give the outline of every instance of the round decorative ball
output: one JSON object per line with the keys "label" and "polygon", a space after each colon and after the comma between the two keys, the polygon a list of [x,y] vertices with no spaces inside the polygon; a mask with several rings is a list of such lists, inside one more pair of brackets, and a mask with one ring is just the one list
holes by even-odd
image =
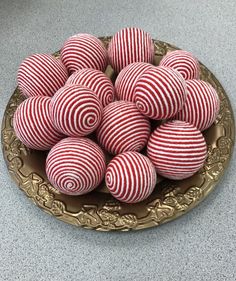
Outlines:
{"label": "round decorative ball", "polygon": [[136,62],[138,63],[132,63],[122,69],[116,79],[115,84],[116,95],[119,100],[124,100],[134,102],[134,94],[135,86],[138,80],[142,75],[145,71],[153,67],[151,64],[145,63],[140,63]]}
{"label": "round decorative ball", "polygon": [[91,140],[86,138],[79,138],[69,137],[62,140],[51,149],[46,160],[46,173],[49,180],[55,188],[56,188],[62,193],[70,195],[81,195],[89,192],[96,188],[101,182],[104,176],[106,167],[104,154],[98,145]]}
{"label": "round decorative ball", "polygon": [[211,126],[215,120],[219,112],[220,104],[220,100],[218,95],[215,89],[208,83],[204,81],[200,80],[190,80],[186,82],[188,92],[186,101],[182,109],[177,114],[174,118],[180,120],[188,122],[192,124],[196,127],[201,131],[205,130]]}
{"label": "round decorative ball", "polygon": [[177,71],[182,75],[185,80],[194,79],[199,79],[200,73],[200,68],[198,60],[189,52],[181,50],[175,50],[177,51],[173,51],[169,52],[164,56],[159,65],[169,67],[176,70]]}
{"label": "round decorative ball", "polygon": [[27,97],[42,96],[53,96],[58,89],[62,87],[65,83],[68,77],[68,73],[65,66],[63,64],[60,59],[54,57],[54,56],[46,54],[34,54],[23,61],[19,67],[17,76],[18,86],[22,94]]}
{"label": "round decorative ball", "polygon": [[16,135],[20,140],[23,144],[29,148],[39,150],[47,150],[49,149],[64,137],[62,134],[57,131],[50,117],[50,112],[49,114],[51,98],[39,96],[26,99],[20,104],[15,112],[13,120],[13,125]]}
{"label": "round decorative ball", "polygon": [[137,62],[141,62],[152,63],[154,58],[154,45],[151,36],[146,32],[141,29],[132,27],[130,28],[125,28],[116,33],[112,38],[109,44],[108,51],[108,55],[110,63],[114,70],[118,73],[126,66],[132,63]]}
{"label": "round decorative ball", "polygon": [[167,67],[153,67],[145,71],[143,75],[139,78],[136,84],[134,96],[135,102],[137,107],[141,113],[150,118],[155,120],[166,119],[173,117],[183,106],[186,99],[187,92],[186,83],[182,76],[178,72]]}
{"label": "round decorative ball", "polygon": [[137,152],[125,152],[118,155],[112,159],[107,168],[105,179],[106,185],[113,196],[117,199],[123,202],[130,203],[136,203],[142,201],[148,197],[152,192],[156,184],[156,174],[155,169],[153,165],[149,159],[145,156]]}
{"label": "round decorative ball", "polygon": [[72,84],[75,85],[80,85],[85,86],[92,90],[97,96],[101,102],[103,107],[114,101],[115,97],[115,91],[112,83],[110,79],[102,72],[98,70],[90,69],[82,69],[73,73],[69,78],[66,83],[66,85]]}
{"label": "round decorative ball", "polygon": [[61,50],[61,59],[64,64],[70,73],[71,73],[79,69],[86,68],[90,68],[105,71],[108,63],[107,51],[103,44],[101,40],[100,40],[94,36],[89,34],[84,34],[83,33],[72,36],[66,40]]}
{"label": "round decorative ball", "polygon": [[98,126],[101,120],[102,116],[102,105],[97,96],[93,91],[86,87],[78,85],[67,85],[58,90],[54,96],[51,101],[50,111],[51,117],[53,121],[56,128],[65,135],[74,137],[83,136],[87,135],[93,132]]}
{"label": "round decorative ball", "polygon": [[139,151],[143,149],[147,142],[150,134],[150,123],[148,119],[139,112],[134,103],[130,102],[122,101],[117,101],[110,104],[104,108],[102,120],[97,130],[97,138],[100,145],[104,147],[108,152],[112,154],[116,154],[127,151]]}
{"label": "round decorative ball", "polygon": [[179,180],[187,178],[196,173],[203,165],[207,155],[207,146],[204,138],[201,132],[194,126],[186,122],[175,120],[163,124],[152,133],[147,146],[147,154],[154,165],[158,174],[164,177],[175,180]]}

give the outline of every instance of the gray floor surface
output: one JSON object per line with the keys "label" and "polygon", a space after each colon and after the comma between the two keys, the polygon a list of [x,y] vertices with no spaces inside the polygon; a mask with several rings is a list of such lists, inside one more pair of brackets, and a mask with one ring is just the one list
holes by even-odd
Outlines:
{"label": "gray floor surface", "polygon": [[[0,187],[0,280],[148,280],[219,280],[236,281],[236,200],[235,173],[236,163],[234,157],[221,182],[212,194],[194,210],[177,220],[160,227],[138,232],[122,233],[100,233],[70,226],[53,218],[34,206],[11,180],[1,154],[0,159],[1,182]],[[236,109],[236,4],[234,0],[216,1],[191,0],[171,1],[105,1],[55,1],[12,1],[0,0],[0,121],[8,100],[16,86],[16,75],[19,64],[28,55],[38,52],[51,53],[59,49],[66,38],[76,33],[85,32],[98,36],[111,35],[125,26],[137,26],[146,30],[155,38],[172,43],[179,47],[192,52],[215,73],[227,92],[234,110]]]}

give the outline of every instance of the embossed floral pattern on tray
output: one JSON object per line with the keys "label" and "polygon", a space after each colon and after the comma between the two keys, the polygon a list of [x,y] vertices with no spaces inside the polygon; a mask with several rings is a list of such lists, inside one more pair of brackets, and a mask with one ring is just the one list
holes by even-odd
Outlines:
{"label": "embossed floral pattern on tray", "polygon": [[[3,120],[2,127],[2,149],[9,172],[18,185],[34,203],[45,211],[66,222],[74,225],[102,231],[115,230],[119,230],[126,231],[131,229],[136,230],[156,226],[176,218],[185,213],[194,207],[212,191],[227,167],[229,161],[231,156],[234,143],[235,134],[234,130],[235,126],[231,105],[224,90],[221,85],[215,77],[205,66],[201,64],[201,79],[211,83],[218,93],[221,101],[221,107],[217,119],[210,129],[204,132],[208,146],[208,156],[204,167],[195,175],[191,178],[183,181],[171,181],[162,179],[157,185],[156,190],[150,197],[143,202],[136,204],[127,204],[121,203],[114,199],[109,193],[102,191],[103,187],[85,196],[79,196],[73,197],[60,194],[57,191],[48,181],[45,175],[44,164],[46,154],[30,150],[23,145],[16,137],[12,125],[12,119],[17,106],[24,100],[18,89],[16,89],[7,106]],[[168,51],[177,49],[176,47],[164,42],[154,40],[155,46],[155,64],[158,64],[162,56]],[[102,39],[106,47],[111,37],[103,37]],[[110,69],[107,74],[110,76],[114,75]],[[53,55],[59,56],[59,51]]]}

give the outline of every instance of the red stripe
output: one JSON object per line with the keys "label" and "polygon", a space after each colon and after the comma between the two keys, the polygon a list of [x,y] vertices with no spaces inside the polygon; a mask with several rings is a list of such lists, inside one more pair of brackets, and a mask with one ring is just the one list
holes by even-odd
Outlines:
{"label": "red stripe", "polygon": [[159,65],[162,66],[171,67],[171,68],[176,70],[182,75],[185,80],[195,79],[199,79],[200,73],[200,68],[198,60],[190,53],[185,51],[180,50],[176,50],[176,51],[169,52],[164,56]]}
{"label": "red stripe", "polygon": [[125,152],[120,154],[112,159],[107,168],[106,175],[106,184],[112,195],[117,199],[123,202],[130,203],[136,203],[141,201],[147,198],[152,192],[155,186],[156,182],[156,174],[155,169],[152,164],[150,160],[145,156],[139,153],[135,152]]}
{"label": "red stripe", "polygon": [[51,104],[51,115],[54,123],[58,130],[66,135],[71,136],[84,136],[89,134],[93,132],[98,126],[101,120],[102,116],[102,106],[97,96],[93,91],[86,87],[79,85],[66,85],[57,92],[52,99]]}
{"label": "red stripe", "polygon": [[63,86],[69,76],[65,67],[60,60],[50,55],[44,54],[35,54],[25,59],[20,66],[18,72],[17,77],[18,83],[20,90],[26,97],[41,96],[53,96],[56,91]]}
{"label": "red stripe", "polygon": [[98,70],[90,69],[81,69],[72,74],[69,78],[66,83],[66,85],[72,84],[73,85],[80,85],[85,86],[91,89],[97,96],[102,104],[103,107],[114,101],[115,97],[115,91],[112,83],[110,79],[102,72]]}
{"label": "red stripe", "polygon": [[103,178],[105,173],[105,158],[103,153],[99,146],[92,141],[86,138],[73,138],[69,137],[61,141],[54,146],[49,153],[46,160],[46,172],[49,180],[60,192],[71,195],[81,195],[91,191],[99,185]]}
{"label": "red stripe", "polygon": [[219,97],[215,89],[208,83],[204,81],[200,80],[190,80],[186,83],[187,85],[188,95],[184,106],[180,112],[175,116],[175,119],[182,120],[188,122],[192,124],[202,131],[210,127],[215,120],[218,114],[219,110],[220,102]]}
{"label": "red stripe", "polygon": [[[152,134],[149,140],[147,147],[147,152],[148,156],[151,160],[155,167],[158,174],[171,179],[183,179],[191,176],[199,170],[203,165],[206,158],[207,152],[207,148],[205,140],[203,136],[200,131],[196,129],[193,125],[182,121],[170,121],[158,127]],[[180,133],[175,138],[171,138],[167,136],[172,134],[173,131],[174,135],[176,131]],[[194,138],[191,141],[191,131],[193,137],[198,136],[197,143],[193,142]],[[167,138],[159,137],[166,133]],[[187,136],[185,133],[188,128],[187,132]]]}
{"label": "red stripe", "polygon": [[83,68],[93,68],[98,70],[105,71],[108,63],[107,51],[102,42],[97,38],[91,35],[87,34],[77,34],[77,35],[70,37],[64,44],[61,50],[61,57],[62,61],[68,69],[70,73]]}
{"label": "red stripe", "polygon": [[135,102],[139,110],[146,116],[152,119],[166,119],[170,118],[176,114],[183,106],[187,94],[185,82],[181,76],[175,74],[177,73],[169,68],[161,67],[153,67],[145,71],[145,72],[140,78],[137,82],[134,95]]}
{"label": "red stripe", "polygon": [[21,103],[17,109],[14,115],[13,124],[15,132],[18,138],[28,147],[33,149],[42,150],[48,150],[54,145],[61,139],[63,138],[63,135],[57,131],[51,120],[49,112],[49,106],[52,98],[46,97],[32,97],[34,98],[29,98]]}
{"label": "red stripe", "polygon": [[152,63],[154,58],[154,48],[152,40],[150,35],[142,30],[137,28],[125,28],[116,33],[111,40],[108,48],[108,52],[109,60],[114,70],[118,73],[125,67],[130,64],[136,62],[141,62]]}
{"label": "red stripe", "polygon": [[134,103],[122,101],[118,101],[110,104],[104,108],[102,121],[97,130],[97,138],[99,142],[106,150],[112,154],[117,154],[125,151],[128,149],[134,151],[140,151],[145,145],[148,139],[150,132],[150,124],[148,120],[138,111]]}

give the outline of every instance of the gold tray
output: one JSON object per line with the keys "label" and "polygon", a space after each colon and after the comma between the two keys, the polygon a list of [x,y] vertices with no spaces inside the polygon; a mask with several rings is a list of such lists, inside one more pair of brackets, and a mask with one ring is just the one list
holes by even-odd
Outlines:
{"label": "gold tray", "polygon": [[[232,109],[230,103],[224,90],[219,82],[215,77],[205,66],[201,64],[201,79],[209,82],[218,92],[221,102],[220,112],[215,123],[204,134],[206,138],[208,146],[208,157],[204,166],[199,172],[192,177],[188,179],[180,181],[172,181],[165,179],[160,179],[154,192],[145,201],[135,204],[129,204],[121,203],[113,198],[107,190],[104,183],[94,191],[86,195],[80,196],[69,196],[58,193],[55,189],[49,182],[45,174],[44,165],[46,156],[46,152],[35,151],[27,148],[16,138],[12,125],[12,117],[17,107],[23,100],[18,89],[15,90],[7,106],[4,116],[2,126],[2,149],[9,172],[18,185],[34,203],[48,213],[65,222],[78,226],[101,231],[118,230],[126,231],[129,230],[137,230],[156,226],[175,219],[193,208],[207,196],[214,188],[222,176],[229,162],[232,153],[235,137],[235,127]],[[167,43],[155,40],[155,64],[158,64],[163,55],[168,51],[178,49]],[[114,73],[109,66],[106,72],[108,76],[114,79]],[[111,37],[101,37],[107,47]],[[53,55],[59,56],[59,51]]]}

